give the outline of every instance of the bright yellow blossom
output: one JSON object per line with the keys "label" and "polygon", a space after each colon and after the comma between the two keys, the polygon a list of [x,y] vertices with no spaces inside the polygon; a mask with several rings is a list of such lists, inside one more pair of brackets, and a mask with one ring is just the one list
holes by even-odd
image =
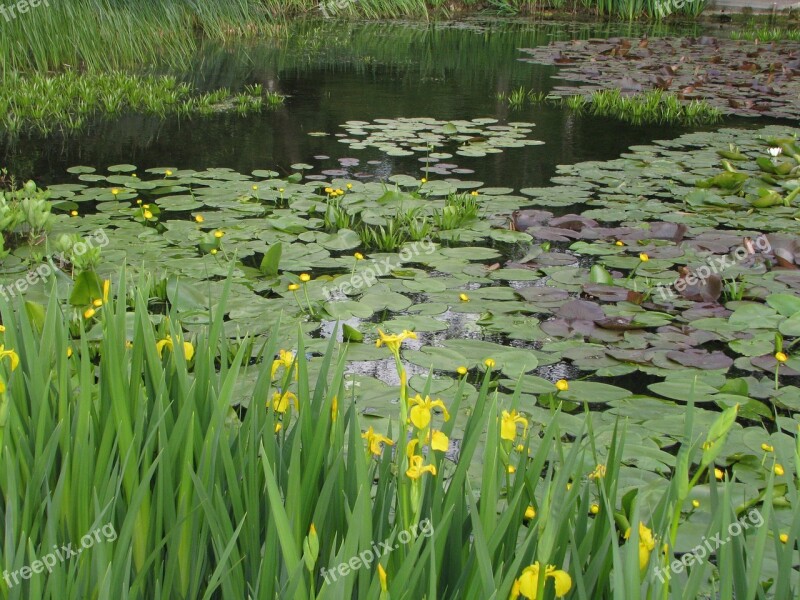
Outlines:
{"label": "bright yellow blossom", "polygon": [[465,293],[461,293],[459,296],[459,299],[463,302],[469,302],[470,300],[469,296]]}
{"label": "bright yellow blossom", "polygon": [[639,259],[641,262],[645,262],[649,261],[649,255],[645,253],[640,253],[639,255]]}
{"label": "bright yellow blossom", "polygon": [[785,472],[784,468],[779,464],[775,464],[774,467],[774,473],[778,476],[783,476]]}
{"label": "bright yellow blossom", "polygon": [[766,452],[771,452],[775,451],[773,446],[766,443],[762,443],[761,445],[761,449]]}
{"label": "bright yellow blossom", "polygon": [[606,469],[605,465],[601,464],[597,464],[596,469],[587,476],[591,479],[601,479],[605,477],[606,473]]}
{"label": "bright yellow blossom", "polygon": [[298,376],[298,366],[295,362],[295,355],[290,351],[281,349],[279,352],[279,357],[273,361],[271,369],[271,378],[274,379],[278,369],[282,366],[287,370],[291,368],[292,364],[295,364],[295,380]]}
{"label": "bright yellow blossom", "polygon": [[425,429],[430,424],[431,418],[431,413],[433,408],[438,407],[443,411],[445,420],[449,420],[449,414],[444,404],[441,399],[431,400],[428,395],[423,399],[418,393],[415,397],[410,399],[410,403],[412,406],[410,413],[410,420],[414,426],[421,430]]}
{"label": "bright yellow blossom", "polygon": [[422,456],[418,455],[412,455],[409,460],[410,465],[406,473],[407,476],[412,479],[419,479],[426,472],[428,472],[435,476],[437,472],[434,465],[423,465],[424,460]]}
{"label": "bright yellow blossom", "polygon": [[402,342],[407,339],[418,339],[415,333],[411,331],[405,330],[402,333],[394,335],[385,333],[379,329],[378,332],[380,337],[376,342],[376,347],[380,347],[385,344],[393,354],[399,359],[399,353]]}
{"label": "bright yellow blossom", "polygon": [[274,391],[272,397],[273,410],[280,413],[285,413],[288,409],[291,403],[295,405],[295,409],[299,411],[298,399],[296,395],[289,391],[284,392]]}
{"label": "bright yellow blossom", "polygon": [[524,515],[524,519],[529,520],[535,518],[536,514],[535,508],[531,505],[529,505],[526,509]]}
{"label": "bright yellow blossom", "polygon": [[11,371],[13,371],[18,367],[19,361],[19,357],[17,353],[13,350],[6,350],[4,345],[0,345],[0,361],[4,358],[9,358]]}
{"label": "bright yellow blossom", "polygon": [[354,258],[357,260],[364,260],[364,256],[362,253],[358,252],[354,253]]}
{"label": "bright yellow blossom", "polygon": [[382,444],[393,445],[393,441],[390,439],[382,435],[375,432],[371,425],[368,430],[362,433],[361,437],[366,440],[369,451],[374,455],[379,456],[382,452]]}
{"label": "bright yellow blossom", "polygon": [[306,283],[304,282],[308,282],[311,280],[311,276],[310,275],[306,273],[302,273],[299,277],[300,281]]}
{"label": "bright yellow blossom", "polygon": [[292,283],[288,285],[288,290],[291,291],[295,291],[299,289],[299,285],[295,283]]}
{"label": "bright yellow blossom", "polygon": [[501,439],[513,441],[516,437],[517,433],[517,424],[523,424],[523,436],[526,435],[528,426],[528,421],[515,410],[509,412],[505,410],[501,412]]}
{"label": "bright yellow blossom", "polygon": [[[171,336],[167,336],[156,343],[156,348],[160,357],[165,347],[172,351],[174,350],[175,339]],[[194,346],[189,342],[185,341],[182,343],[185,357],[187,361],[191,360],[194,354]]]}
{"label": "bright yellow blossom", "polygon": [[198,223],[202,224],[204,222],[204,218],[203,216],[198,214],[199,215],[195,215],[194,220]]}
{"label": "bright yellow blossom", "polygon": [[[511,598],[516,599],[520,595],[529,600],[536,600],[538,592],[538,585],[540,573],[540,566],[538,561],[524,569],[512,588]],[[545,569],[545,579],[550,578],[554,579],[554,584],[556,597],[563,597],[568,593],[572,586],[572,580],[569,574],[562,570],[558,570],[552,565],[548,565]]]}
{"label": "bright yellow blossom", "polygon": [[[646,569],[651,553],[655,547],[655,540],[651,531],[643,522],[639,522],[639,560],[640,570]],[[625,533],[624,538],[629,539],[632,530],[628,528]]]}
{"label": "bright yellow blossom", "polygon": [[783,352],[777,352],[774,356],[777,361],[782,363],[787,361],[788,360],[788,356]]}
{"label": "bright yellow blossom", "polygon": [[567,380],[563,379],[561,379],[555,382],[555,384],[557,390],[563,392],[568,391],[569,387]]}
{"label": "bright yellow blossom", "polygon": [[469,372],[468,371],[467,367],[463,366],[459,366],[456,370],[459,375],[463,376],[467,374]]}
{"label": "bright yellow blossom", "polygon": [[491,358],[488,358],[484,360],[484,365],[489,369],[490,369],[494,368],[496,364],[495,360]]}

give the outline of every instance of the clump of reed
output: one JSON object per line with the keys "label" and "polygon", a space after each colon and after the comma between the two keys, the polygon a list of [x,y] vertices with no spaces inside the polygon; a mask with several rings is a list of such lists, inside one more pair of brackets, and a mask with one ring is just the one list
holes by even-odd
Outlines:
{"label": "clump of reed", "polygon": [[57,129],[69,132],[82,129],[92,116],[116,116],[128,111],[163,117],[169,114],[194,115],[234,109],[241,113],[260,111],[265,104],[272,108],[283,102],[283,96],[270,92],[265,95],[262,86],[248,86],[242,93],[234,94],[225,88],[198,95],[189,84],[179,82],[174,76],[136,75],[115,71],[101,73],[78,73],[73,69],[54,75],[13,73],[7,76],[0,90],[0,128],[13,135],[29,129],[46,134]]}
{"label": "clump of reed", "polygon": [[[148,312],[145,276],[130,290],[123,271],[114,285],[103,283],[88,309],[61,306],[55,293],[47,305],[11,306],[0,297],[0,458],[1,567],[15,583],[8,596],[46,600],[125,597],[130,599],[361,598],[552,598],[553,592],[573,598],[700,597],[713,588],[722,598],[743,597],[793,597],[791,577],[762,582],[766,544],[772,546],[781,569],[791,566],[798,527],[781,534],[774,513],[780,495],[797,502],[795,483],[776,485],[772,465],[765,465],[764,487],[757,500],[742,506],[738,487],[714,463],[735,421],[738,404],[697,425],[690,397],[683,431],[677,431],[673,473],[658,486],[625,487],[625,429],[616,427],[599,441],[590,424],[579,431],[562,431],[557,396],[567,381],[539,398],[540,406],[553,406],[546,426],[527,420],[522,395],[499,399],[494,358],[462,369],[447,403],[430,399],[431,381],[416,395],[407,384],[400,345],[414,333],[379,334],[400,375],[396,420],[366,419],[346,384],[346,349],[332,337],[322,356],[308,358],[301,333],[294,348],[280,347],[277,331],[252,355],[253,344],[229,341],[224,326],[228,282],[205,323],[184,331],[175,312],[154,319]],[[678,531],[694,512],[693,487],[706,487],[704,536],[710,540],[755,511],[760,519],[709,559],[671,574]],[[69,543],[83,552],[53,562],[47,572],[20,579],[19,570]],[[102,529],[107,539],[85,542],[86,534]]]}

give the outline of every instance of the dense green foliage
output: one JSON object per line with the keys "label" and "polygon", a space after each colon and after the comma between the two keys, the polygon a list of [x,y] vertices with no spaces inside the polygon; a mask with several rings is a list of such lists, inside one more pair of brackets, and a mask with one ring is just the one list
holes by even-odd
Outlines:
{"label": "dense green foliage", "polygon": [[[279,350],[275,336],[251,359],[247,345],[234,346],[222,335],[223,311],[216,311],[190,339],[173,319],[147,314],[147,302],[136,289],[126,288],[124,271],[111,295],[106,285],[92,317],[62,308],[53,295],[48,307],[0,305],[4,325],[0,403],[0,516],[5,524],[0,562],[10,575],[62,544],[82,539],[83,553],[2,589],[3,598],[119,598],[206,598],[501,598],[538,587],[538,597],[552,597],[552,579],[575,598],[696,598],[703,590],[718,589],[721,598],[757,597],[766,547],[773,548],[781,569],[789,569],[800,520],[780,540],[772,514],[774,488],[770,457],[761,502],[740,505],[734,486],[713,466],[737,414],[734,407],[695,426],[690,398],[672,481],[658,489],[619,488],[626,436],[624,424],[597,432],[589,425],[574,438],[559,429],[557,409],[548,427],[533,427],[517,412],[518,392],[507,406],[493,393],[494,361],[462,376],[454,403],[434,412],[421,404],[431,385],[413,399],[401,378],[399,418],[376,432],[348,397],[344,374],[346,349],[331,341],[324,355],[307,359],[301,334],[296,351]],[[681,527],[700,506],[712,516],[702,530],[707,539],[749,518],[749,523],[717,551],[716,564],[702,560],[690,575],[663,576]],[[378,561],[386,575],[367,562],[351,571],[339,567],[386,541]],[[478,391],[462,434],[456,433],[453,419],[473,384]],[[115,538],[88,546],[80,536],[98,527],[114,527]],[[382,336],[403,377],[400,336]],[[793,597],[791,578],[771,583],[776,598]],[[561,573],[531,579],[529,565],[554,565]],[[256,382],[249,398],[236,395],[243,378]],[[559,390],[539,397],[554,407]],[[468,472],[475,461],[482,467],[477,481]],[[446,436],[462,435],[456,450]],[[795,505],[797,490],[782,486]]]}

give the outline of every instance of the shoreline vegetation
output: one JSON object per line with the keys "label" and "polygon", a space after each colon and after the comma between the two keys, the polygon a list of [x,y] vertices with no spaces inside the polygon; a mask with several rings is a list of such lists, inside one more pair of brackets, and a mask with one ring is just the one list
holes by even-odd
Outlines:
{"label": "shoreline vegetation", "polygon": [[[493,0],[450,2],[440,0],[337,0],[320,3],[315,0],[214,0],[193,4],[170,0],[144,0],[133,5],[120,6],[110,0],[63,0],[11,18],[0,19],[0,81],[17,72],[47,72],[70,68],[80,72],[109,69],[137,68],[143,65],[185,67],[202,39],[224,41],[234,37],[285,36],[291,20],[311,17],[343,19],[449,19],[475,16],[498,17],[588,18],[631,22],[639,20],[653,22],[700,19],[706,2],[687,3],[664,16],[660,0],[571,0]],[[762,31],[779,32],[772,17],[754,17],[750,13],[732,18],[766,24]],[[794,20],[793,14],[787,14],[787,23]]]}

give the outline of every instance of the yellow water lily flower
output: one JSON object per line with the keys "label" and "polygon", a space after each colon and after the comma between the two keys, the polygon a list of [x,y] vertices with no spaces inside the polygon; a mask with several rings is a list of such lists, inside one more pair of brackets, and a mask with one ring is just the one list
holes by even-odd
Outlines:
{"label": "yellow water lily flower", "polygon": [[474,190],[470,192],[471,196],[478,196],[479,194],[479,192],[475,190]]}
{"label": "yellow water lily flower", "polygon": [[9,358],[11,371],[13,371],[18,367],[19,361],[19,357],[17,353],[13,350],[6,350],[4,345],[0,345],[0,361],[4,358]]}
{"label": "yellow water lily flower", "polygon": [[700,507],[700,503],[698,500],[694,499],[693,501],[692,499],[692,505],[695,509]]}
{"label": "yellow water lily flower", "polygon": [[616,246],[624,246],[625,244],[621,240],[617,240],[615,243]]}
{"label": "yellow water lily flower", "polygon": [[[541,569],[538,560],[531,565],[525,568],[519,578],[515,581],[515,585],[512,591],[512,598],[517,598],[520,594],[529,600],[536,600],[538,592],[538,583]],[[562,597],[566,595],[572,587],[572,580],[570,575],[565,571],[556,569],[554,565],[548,565],[545,569],[545,579],[550,578],[554,580],[555,593],[557,597]],[[516,591],[517,596],[513,596]]]}
{"label": "yellow water lily flower", "polygon": [[218,252],[219,251],[215,248],[214,248],[210,250],[210,254],[212,255],[216,255]]}
{"label": "yellow water lily flower", "polygon": [[438,430],[433,430],[430,436],[430,445],[432,449],[436,451],[447,452],[449,448],[449,439],[447,435],[442,432]]}
{"label": "yellow water lily flower", "polygon": [[198,214],[194,216],[194,220],[198,223],[202,224],[204,221],[205,220],[203,216]]}
{"label": "yellow water lily flower", "polygon": [[214,237],[218,239],[222,238],[225,234],[224,231],[220,230],[216,230],[214,233]]}
{"label": "yellow water lily flower", "polygon": [[346,186],[348,190],[350,190],[354,187],[353,186],[351,183],[347,183]]}
{"label": "yellow water lily flower", "polygon": [[435,476],[437,472],[434,465],[423,465],[424,458],[419,455],[412,455],[409,460],[410,465],[406,473],[407,476],[412,479],[419,479],[426,472],[428,472]]}
{"label": "yellow water lily flower", "polygon": [[463,376],[467,374],[468,372],[468,370],[466,366],[459,366],[456,370],[459,375]]}
{"label": "yellow water lily flower", "polygon": [[410,403],[412,406],[410,413],[410,420],[414,426],[421,430],[425,429],[429,424],[432,417],[431,413],[433,408],[438,407],[442,409],[445,421],[449,420],[449,414],[444,404],[441,399],[431,400],[428,395],[423,399],[418,393],[415,397],[410,399]]}
{"label": "yellow water lily flower", "polygon": [[68,346],[66,352],[67,359],[68,358],[70,358],[73,354],[73,348],[70,346]]}
{"label": "yellow water lily flower", "polygon": [[[175,340],[171,335],[160,340],[156,344],[156,349],[161,357],[164,347],[168,348],[170,351],[174,351]],[[194,346],[189,342],[185,341],[182,342],[185,358],[187,361],[191,360],[194,354]]]}
{"label": "yellow water lily flower", "polygon": [[761,445],[761,449],[766,452],[771,452],[775,451],[773,446],[766,443],[762,443]]}
{"label": "yellow water lily flower", "polygon": [[362,253],[358,252],[354,253],[354,258],[357,260],[364,260],[364,256]]}
{"label": "yellow water lily flower", "polygon": [[598,504],[594,503],[590,506],[590,513],[594,515],[598,514],[600,510],[600,506]]}
{"label": "yellow water lily flower", "polygon": [[420,180],[422,184],[423,184],[427,183],[428,179],[424,177],[422,178],[420,179],[422,180]]}
{"label": "yellow water lily flower", "polygon": [[515,467],[512,465],[508,465],[506,469],[508,474],[514,474],[516,471],[516,467]]}
{"label": "yellow water lily flower", "polygon": [[72,210],[70,213],[71,217],[77,217],[79,213],[78,212],[77,210]]}
{"label": "yellow water lily flower", "polygon": [[366,440],[369,451],[374,455],[379,456],[382,452],[382,444],[393,445],[393,441],[390,439],[382,435],[375,432],[371,425],[368,430],[362,433],[361,437]]}
{"label": "yellow water lily flower", "polygon": [[501,439],[513,441],[516,437],[517,433],[517,424],[523,424],[523,436],[527,435],[528,421],[515,410],[509,411],[504,410],[501,414]]}
{"label": "yellow water lily flower", "polygon": [[[640,570],[645,569],[648,563],[651,554],[655,547],[655,540],[651,530],[641,521],[639,524],[639,558]],[[632,530],[629,527],[624,534],[624,539],[629,539]]]}
{"label": "yellow water lily flower", "polygon": [[299,289],[299,285],[294,283],[292,283],[288,285],[288,290],[291,291],[295,291]]}
{"label": "yellow water lily flower", "polygon": [[271,369],[271,378],[274,379],[278,369],[282,366],[287,370],[291,368],[292,364],[295,364],[295,380],[298,376],[298,366],[295,362],[295,356],[293,352],[281,349],[279,352],[279,357],[273,361]]}
{"label": "yellow water lily flower", "polygon": [[774,473],[778,476],[783,476],[785,473],[785,471],[781,464],[775,464],[774,467]]}
{"label": "yellow water lily flower", "polygon": [[461,293],[459,296],[459,299],[463,302],[469,302],[470,300],[469,296],[465,293]]}
{"label": "yellow water lily flower", "polygon": [[639,255],[639,259],[641,262],[645,262],[649,261],[649,255],[645,253],[640,253]]}
{"label": "yellow water lily flower", "polygon": [[148,210],[144,210],[143,215],[145,219],[149,219],[153,218],[153,214],[152,212]]}
{"label": "yellow water lily flower", "polygon": [[788,360],[788,356],[783,352],[777,352],[774,356],[777,361],[782,363],[787,361]]}
{"label": "yellow water lily flower", "polygon": [[301,282],[308,282],[311,280],[311,276],[310,275],[306,273],[301,273],[303,274],[300,274],[299,278]]}
{"label": "yellow water lily flower", "polygon": [[173,173],[171,170],[165,170],[165,174],[166,176],[170,176],[174,174]]}
{"label": "yellow water lily flower", "polygon": [[782,533],[779,535],[779,539],[781,543],[785,544],[787,543],[789,538],[788,534],[784,533]]}
{"label": "yellow water lily flower", "polygon": [[275,411],[279,413],[284,413],[288,410],[290,403],[294,404],[296,410],[299,410],[298,399],[296,395],[289,391],[284,392],[274,391],[272,397],[272,404]]}
{"label": "yellow water lily flower", "polygon": [[85,319],[89,319],[93,317],[96,313],[95,309],[90,307],[84,311],[83,316]]}
{"label": "yellow water lily flower", "polygon": [[393,354],[399,359],[399,353],[402,342],[407,339],[418,339],[415,333],[411,331],[405,330],[402,333],[394,335],[384,333],[380,328],[378,331],[380,337],[376,342],[376,347],[380,348],[382,345],[386,345]]}
{"label": "yellow water lily flower", "polygon": [[101,299],[94,299],[92,303],[94,307],[101,307],[103,304],[103,300]]}
{"label": "yellow water lily flower", "polygon": [[568,381],[564,379],[561,379],[555,382],[555,386],[557,390],[563,392],[568,391],[569,387]]}
{"label": "yellow water lily flower", "polygon": [[524,515],[524,519],[529,520],[535,518],[536,514],[535,508],[531,505],[529,505],[526,509]]}
{"label": "yellow water lily flower", "polygon": [[724,471],[718,468],[715,468],[714,471],[715,478],[718,480],[722,480],[724,477]]}
{"label": "yellow water lily flower", "polygon": [[253,185],[252,188],[253,191],[257,191],[259,189],[257,185]]}
{"label": "yellow water lily flower", "polygon": [[116,196],[117,195],[121,192],[120,191],[118,188],[112,188],[111,193]]}
{"label": "yellow water lily flower", "polygon": [[488,358],[484,360],[484,365],[489,369],[490,369],[494,368],[496,364],[495,360],[491,358]]}

